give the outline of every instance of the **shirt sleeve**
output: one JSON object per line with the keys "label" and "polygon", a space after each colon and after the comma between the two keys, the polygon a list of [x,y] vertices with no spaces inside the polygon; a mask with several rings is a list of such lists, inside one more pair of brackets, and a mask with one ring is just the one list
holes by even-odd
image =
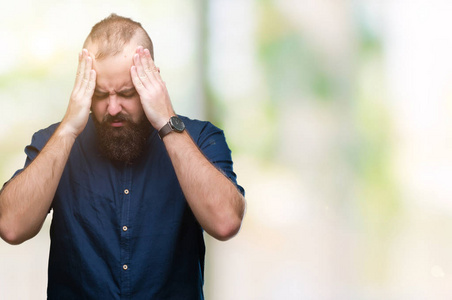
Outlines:
{"label": "shirt sleeve", "polygon": [[11,179],[6,182],[3,186],[4,186],[16,176],[19,174],[34,160],[45,145],[55,130],[58,124],[53,124],[47,128],[39,131],[33,134],[32,139],[30,145],[26,146],[24,150],[26,157],[25,162],[23,167],[15,172],[11,178]]}
{"label": "shirt sleeve", "polygon": [[210,162],[225,174],[236,186],[242,195],[246,194],[245,193],[244,188],[237,184],[237,176],[233,170],[233,163],[231,155],[231,151],[228,146],[226,140],[223,130],[220,129],[213,125],[209,122],[206,122],[204,126],[202,127],[197,140],[197,144],[200,149]]}

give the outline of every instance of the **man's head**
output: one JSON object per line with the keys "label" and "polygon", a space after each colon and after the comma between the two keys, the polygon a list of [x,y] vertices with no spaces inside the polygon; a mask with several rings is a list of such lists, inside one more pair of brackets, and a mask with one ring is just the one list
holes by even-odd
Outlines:
{"label": "man's head", "polygon": [[130,162],[140,156],[143,151],[151,126],[144,113],[140,98],[133,84],[130,72],[133,62],[133,56],[138,46],[148,48],[153,58],[153,46],[151,40],[141,24],[129,19],[113,14],[98,23],[93,27],[84,44],[93,59],[93,67],[96,72],[96,85],[91,106],[97,131],[98,139],[100,148],[106,157],[112,160]]}
{"label": "man's head", "polygon": [[124,49],[125,46],[134,41],[138,47],[140,45],[150,50],[152,59],[154,59],[153,50],[153,43],[149,36],[140,23],[134,21],[129,18],[122,17],[112,13],[111,15],[94,25],[90,33],[86,39],[83,48],[89,49],[93,49],[94,59],[99,60],[109,56],[114,56],[121,53]]}

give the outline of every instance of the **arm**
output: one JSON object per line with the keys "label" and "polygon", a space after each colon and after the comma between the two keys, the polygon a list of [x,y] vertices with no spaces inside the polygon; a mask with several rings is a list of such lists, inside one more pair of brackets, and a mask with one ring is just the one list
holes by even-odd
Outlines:
{"label": "arm", "polygon": [[[208,161],[198,148],[186,131],[182,133],[172,133],[164,137],[163,141],[167,150],[184,194],[190,207],[201,226],[212,236],[220,240],[226,240],[232,237],[239,231],[245,210],[245,200],[233,183]],[[166,87],[160,76],[148,51],[139,46],[134,57],[134,65],[131,70],[132,79],[136,89],[140,96],[144,111],[154,128],[159,129],[165,125],[171,116],[175,115]]]}
{"label": "arm", "polygon": [[79,65],[76,80],[67,111],[60,125],[33,162],[18,175],[5,185],[0,194],[0,237],[10,244],[19,244],[35,236],[40,230],[49,210],[63,171],[76,137],[81,133],[88,120],[92,94],[94,90],[96,74],[92,67],[92,60],[84,49],[79,58]]}
{"label": "arm", "polygon": [[220,240],[226,240],[232,237],[239,231],[243,217],[245,208],[245,202],[243,197],[232,182],[222,173],[210,163],[200,151],[186,131],[182,133],[174,133],[166,135],[163,139],[180,184],[188,203],[201,226],[213,237]]}

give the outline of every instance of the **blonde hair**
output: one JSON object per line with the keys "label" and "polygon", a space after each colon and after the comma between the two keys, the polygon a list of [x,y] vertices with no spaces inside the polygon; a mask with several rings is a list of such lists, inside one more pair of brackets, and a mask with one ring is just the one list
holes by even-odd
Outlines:
{"label": "blonde hair", "polygon": [[106,57],[116,55],[122,52],[125,46],[135,37],[137,37],[137,42],[145,48],[149,49],[152,59],[154,59],[153,46],[152,41],[149,36],[140,23],[136,22],[129,18],[122,17],[112,13],[111,15],[94,25],[90,33],[86,39],[83,47],[86,48],[90,45],[95,44],[98,48],[95,54],[95,59],[100,60]]}

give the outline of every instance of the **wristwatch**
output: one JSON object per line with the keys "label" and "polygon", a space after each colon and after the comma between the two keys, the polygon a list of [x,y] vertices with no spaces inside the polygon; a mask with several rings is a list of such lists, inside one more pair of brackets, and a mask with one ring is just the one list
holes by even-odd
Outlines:
{"label": "wristwatch", "polygon": [[158,132],[160,139],[162,139],[168,134],[174,131],[179,133],[184,131],[185,129],[185,125],[183,122],[180,118],[176,116],[172,116],[169,120],[168,123],[163,126]]}

